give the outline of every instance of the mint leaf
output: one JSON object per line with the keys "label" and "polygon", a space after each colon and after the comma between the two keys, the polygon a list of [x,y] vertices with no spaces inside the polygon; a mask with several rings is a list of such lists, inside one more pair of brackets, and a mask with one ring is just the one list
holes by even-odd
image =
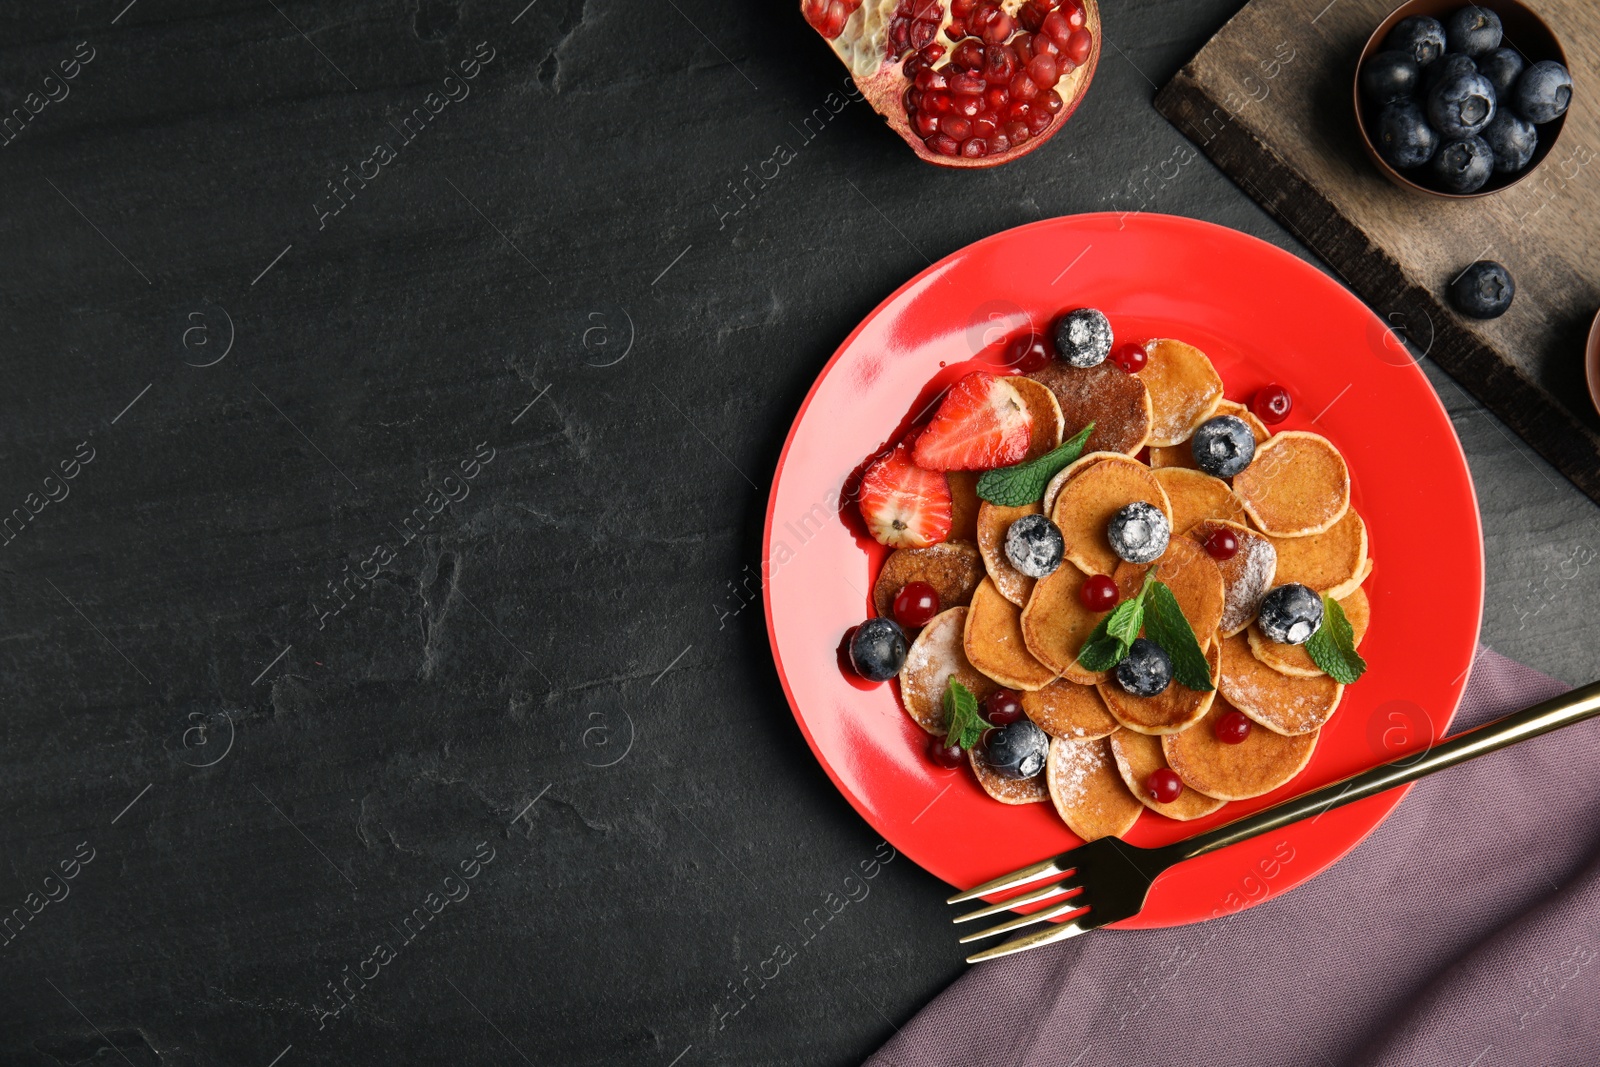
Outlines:
{"label": "mint leaf", "polygon": [[1091,632],[1080,649],[1077,660],[1086,670],[1097,672],[1113,669],[1127,655],[1133,641],[1144,624],[1145,598],[1152,584],[1153,569],[1146,574],[1145,583],[1138,594],[1117,605]]}
{"label": "mint leaf", "polygon": [[1040,501],[1049,481],[1066,466],[1080,457],[1095,424],[1091,422],[1076,435],[1048,453],[1028,462],[987,471],[979,478],[976,488],[977,495],[983,499],[1000,506],[1019,507]]}
{"label": "mint leaf", "polygon": [[1306,650],[1317,666],[1340,683],[1348,685],[1358,681],[1368,666],[1355,650],[1353,629],[1338,602],[1323,594],[1324,617],[1322,624],[1306,644]]}
{"label": "mint leaf", "polygon": [[1195,634],[1170,588],[1160,581],[1153,581],[1147,590],[1145,628],[1148,637],[1166,651],[1172,662],[1174,679],[1191,690],[1206,692],[1213,690],[1208,664]]}
{"label": "mint leaf", "polygon": [[947,726],[947,741],[969,751],[977,744],[988,724],[978,713],[978,703],[974,694],[955,678],[950,677],[943,699],[943,704]]}

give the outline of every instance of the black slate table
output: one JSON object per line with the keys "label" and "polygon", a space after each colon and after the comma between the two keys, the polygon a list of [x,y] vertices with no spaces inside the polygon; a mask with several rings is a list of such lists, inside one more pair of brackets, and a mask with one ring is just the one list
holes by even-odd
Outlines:
{"label": "black slate table", "polygon": [[[1186,143],[1149,105],[1155,90],[1233,11],[1230,2],[1108,2],[1104,59],[1084,108],[1048,147],[1002,170],[951,174],[920,164],[861,103],[816,121],[843,72],[788,4],[590,0],[95,0],[0,7],[0,111],[25,110],[0,139],[0,319],[5,387],[0,394],[0,660],[6,685],[0,741],[0,1061],[10,1064],[851,1064],[863,1058],[963,969],[938,882],[892,854],[831,788],[790,719],[767,650],[757,579],[764,502],[782,437],[814,374],[864,312],[930,261],[984,235],[1045,216],[1135,206],[1210,219],[1305,253],[1203,159],[1169,182],[1142,182]],[[1600,604],[1597,510],[1431,366],[1473,466],[1490,558],[1484,641],[1572,683],[1600,676],[1591,614]],[[790,155],[752,197],[734,191],[782,146]],[[78,66],[65,92],[43,81],[64,62]]]}

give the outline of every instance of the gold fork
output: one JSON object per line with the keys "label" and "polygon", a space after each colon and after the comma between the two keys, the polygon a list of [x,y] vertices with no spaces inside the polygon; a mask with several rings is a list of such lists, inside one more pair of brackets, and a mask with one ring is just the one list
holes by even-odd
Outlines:
{"label": "gold fork", "polygon": [[[1421,778],[1445,768],[1600,714],[1600,681],[1498,719],[1413,753],[1177,843],[1157,848],[1134,847],[1116,838],[1101,838],[951,896],[950,905],[986,898],[1057,876],[1065,877],[956,917],[958,923],[984,918],[1024,906],[1053,901],[1030,913],[1020,915],[961,938],[961,944],[1047,922],[1051,925],[1019,935],[966,958],[969,963],[995,958],[1057,942],[1139,914],[1155,878],[1174,865]],[[1072,915],[1062,923],[1049,921]]]}

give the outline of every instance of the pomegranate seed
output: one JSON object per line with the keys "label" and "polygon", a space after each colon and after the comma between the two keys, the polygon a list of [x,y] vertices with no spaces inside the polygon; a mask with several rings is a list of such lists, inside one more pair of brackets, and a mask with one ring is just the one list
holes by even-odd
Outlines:
{"label": "pomegranate seed", "polygon": [[985,51],[983,74],[985,81],[993,85],[1005,85],[1015,75],[1018,64],[1014,53],[1009,48],[1002,46],[989,46]]}
{"label": "pomegranate seed", "polygon": [[1041,33],[1054,39],[1056,43],[1065,46],[1073,30],[1066,16],[1058,10],[1049,14],[1045,19],[1041,27]]}
{"label": "pomegranate seed", "polygon": [[909,36],[910,28],[908,23],[901,21],[891,22],[889,33],[890,43],[893,52],[898,55],[909,50]]}
{"label": "pomegranate seed", "polygon": [[986,719],[994,726],[1005,726],[1020,720],[1024,714],[1020,692],[1002,688],[992,692],[984,699],[984,711]]}
{"label": "pomegranate seed", "polygon": [[1026,142],[1031,136],[1026,123],[1020,120],[1012,120],[1007,122],[1001,135],[1006,137],[1012,145],[1020,145]]}
{"label": "pomegranate seed", "polygon": [[973,118],[985,111],[982,96],[966,94],[957,94],[952,97],[952,108],[955,112],[968,118]]}
{"label": "pomegranate seed", "polygon": [[923,106],[926,110],[935,114],[943,114],[949,112],[952,107],[952,101],[950,96],[947,92],[939,91],[934,91],[927,94],[923,101]]}
{"label": "pomegranate seed", "polygon": [[1213,558],[1219,561],[1225,561],[1235,557],[1240,547],[1238,539],[1234,532],[1224,527],[1219,527],[1208,536],[1203,546],[1208,554]]}
{"label": "pomegranate seed", "polygon": [[1118,346],[1111,356],[1112,361],[1121,369],[1127,373],[1132,374],[1142,370],[1148,359],[1144,346],[1139,344],[1128,343]]}
{"label": "pomegranate seed", "polygon": [[966,18],[976,8],[978,0],[952,0],[950,10],[953,17],[962,18]]}
{"label": "pomegranate seed", "polygon": [[1045,55],[1038,55],[1028,65],[1029,79],[1042,88],[1049,88],[1054,86],[1058,79],[1057,65],[1053,57]]}
{"label": "pomegranate seed", "polygon": [[1181,779],[1171,768],[1159,768],[1149,774],[1145,784],[1147,794],[1157,803],[1171,803],[1181,795],[1184,787]]}
{"label": "pomegranate seed", "polygon": [[914,87],[924,92],[948,89],[947,79],[941,74],[930,69],[921,69],[915,75],[913,81]]}
{"label": "pomegranate seed", "polygon": [[1053,39],[1046,35],[1041,34],[1033,40],[1032,48],[1034,56],[1047,55],[1060,60],[1063,56],[1063,50]]}
{"label": "pomegranate seed", "polygon": [[936,61],[944,56],[945,50],[943,46],[935,43],[924,47],[918,54],[931,63]]}
{"label": "pomegranate seed", "polygon": [[940,120],[938,116],[926,111],[916,111],[913,121],[913,125],[919,135],[925,139],[937,133],[940,127]]}
{"label": "pomegranate seed", "polygon": [[1057,56],[1058,68],[1063,78],[1072,73],[1078,66],[1078,64],[1065,55]]}
{"label": "pomegranate seed", "polygon": [[1257,391],[1251,403],[1251,409],[1255,415],[1265,423],[1274,424],[1281,422],[1289,415],[1293,406],[1292,397],[1286,389],[1277,383],[1272,383]]}
{"label": "pomegranate seed", "polygon": [[1002,86],[992,86],[984,92],[984,99],[987,110],[993,112],[1002,110],[1008,102],[1009,98],[1006,88]]}
{"label": "pomegranate seed", "polygon": [[1088,610],[1096,612],[1108,611],[1115,606],[1120,598],[1120,592],[1114,580],[1107,575],[1096,575],[1088,578],[1080,588],[1079,595],[1080,603]]}
{"label": "pomegranate seed", "polygon": [[942,767],[949,768],[956,768],[966,762],[966,756],[962,749],[958,746],[946,743],[946,738],[939,736],[929,737],[928,748],[928,755],[931,761]]}
{"label": "pomegranate seed", "polygon": [[955,156],[959,154],[960,144],[955,140],[941,133],[932,138],[928,143],[936,152],[949,156]]}
{"label": "pomegranate seed", "polygon": [[1053,91],[1044,95],[1044,104],[1049,113],[1053,115],[1058,114],[1065,106],[1064,101]]}
{"label": "pomegranate seed", "polygon": [[1004,355],[1004,364],[1025,374],[1040,370],[1055,357],[1051,347],[1042,335],[1031,330],[1017,335],[1008,342]]}
{"label": "pomegranate seed", "polygon": [[1086,61],[1090,53],[1092,45],[1092,37],[1088,31],[1083,29],[1073,31],[1064,45],[1065,54],[1076,64],[1080,65]]}
{"label": "pomegranate seed", "polygon": [[998,133],[989,139],[991,151],[995,154],[999,154],[1008,151],[1011,147],[1011,143],[1008,137],[1003,133]]}
{"label": "pomegranate seed", "polygon": [[946,34],[950,39],[955,40],[968,36],[967,30],[965,22],[959,19],[954,19],[946,29]]}
{"label": "pomegranate seed", "polygon": [[[1019,73],[1012,80],[1009,86],[1010,94],[1014,101],[1020,102],[1032,100],[1038,95],[1039,88],[1026,73]],[[1019,118],[1024,117],[1015,113],[1016,104],[1014,103],[1012,117]]]}
{"label": "pomegranate seed", "polygon": [[1045,9],[1031,0],[1030,0],[1018,10],[1018,20],[1029,32],[1038,32],[1047,13]]}
{"label": "pomegranate seed", "polygon": [[1016,57],[1019,64],[1026,65],[1031,59],[1033,54],[1032,49],[1033,42],[1036,38],[1028,34],[1024,33],[1016,36],[1010,43],[1009,47]]}
{"label": "pomegranate seed", "polygon": [[937,590],[929,583],[922,581],[914,581],[904,585],[894,599],[892,607],[895,620],[904,628],[921,628],[940,612],[940,600]]}
{"label": "pomegranate seed", "polygon": [[974,38],[966,38],[959,43],[952,54],[951,66],[968,71],[976,71],[982,69],[986,57],[986,53],[981,42]]}
{"label": "pomegranate seed", "polygon": [[964,142],[961,147],[961,155],[966,158],[984,158],[988,153],[988,144],[984,138],[974,137]]}
{"label": "pomegranate seed", "polygon": [[992,115],[985,113],[973,120],[973,136],[988,139],[998,132],[998,124]]}
{"label": "pomegranate seed", "polygon": [[972,135],[972,121],[958,114],[951,113],[943,116],[939,119],[938,126],[943,133],[960,142]]}
{"label": "pomegranate seed", "polygon": [[968,23],[975,29],[980,30],[1001,13],[998,4],[988,3],[979,3],[967,18]]}
{"label": "pomegranate seed", "polygon": [[1082,28],[1086,25],[1086,13],[1083,5],[1077,0],[1063,0],[1059,8],[1062,14],[1066,16],[1069,24],[1074,30]]}
{"label": "pomegranate seed", "polygon": [[986,88],[986,82],[981,76],[971,73],[960,73],[949,79],[951,92],[975,95],[981,94]]}
{"label": "pomegranate seed", "polygon": [[938,25],[920,21],[912,24],[910,39],[911,44],[914,48],[921,49],[933,42],[937,33]]}
{"label": "pomegranate seed", "polygon": [[1050,126],[1053,121],[1053,117],[1048,110],[1041,109],[1033,112],[1028,119],[1028,124],[1031,134],[1038,135]]}
{"label": "pomegranate seed", "polygon": [[1014,32],[1015,24],[1010,16],[1000,13],[982,30],[982,37],[987,43],[997,45],[1006,41]]}
{"label": "pomegranate seed", "polygon": [[1251,720],[1238,710],[1232,710],[1220,717],[1214,725],[1214,734],[1219,741],[1228,744],[1239,744],[1247,739],[1252,729]]}

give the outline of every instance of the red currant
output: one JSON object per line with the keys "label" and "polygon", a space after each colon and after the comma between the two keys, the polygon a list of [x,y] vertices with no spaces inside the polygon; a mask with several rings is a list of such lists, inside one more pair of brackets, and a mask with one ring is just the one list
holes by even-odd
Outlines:
{"label": "red currant", "polygon": [[1146,364],[1148,357],[1143,345],[1127,343],[1117,347],[1112,353],[1110,358],[1118,367],[1127,373],[1132,374],[1142,370]]}
{"label": "red currant", "polygon": [[959,766],[967,760],[965,754],[959,746],[952,744],[946,744],[946,737],[934,736],[929,739],[928,750],[929,758],[937,765],[948,768],[954,768]]}
{"label": "red currant", "polygon": [[1215,560],[1224,561],[1231,559],[1236,555],[1240,547],[1237,535],[1225,527],[1219,527],[1210,534],[1205,541],[1203,546],[1208,554]]}
{"label": "red currant", "polygon": [[1115,606],[1120,598],[1120,592],[1114,580],[1107,575],[1095,575],[1088,578],[1079,589],[1079,602],[1088,610],[1096,612],[1108,611]]}
{"label": "red currant", "polygon": [[893,600],[893,614],[897,622],[906,629],[922,628],[940,612],[940,600],[937,590],[929,583],[922,581],[914,581],[904,585]]}
{"label": "red currant", "polygon": [[1274,424],[1282,422],[1292,410],[1293,400],[1286,388],[1273,382],[1257,391],[1251,402],[1251,410],[1263,423]]}
{"label": "red currant", "polygon": [[1151,773],[1146,780],[1145,789],[1150,798],[1159,803],[1170,803],[1176,800],[1182,793],[1184,786],[1178,774],[1169,768],[1159,768]]}
{"label": "red currant", "polygon": [[1232,710],[1221,716],[1215,723],[1214,732],[1217,739],[1224,744],[1240,744],[1248,738],[1252,728],[1251,720],[1240,711]]}
{"label": "red currant", "polygon": [[1007,689],[998,689],[989,694],[984,701],[985,718],[994,726],[1005,726],[1020,720],[1024,714],[1020,693]]}
{"label": "red currant", "polygon": [[1004,365],[1025,374],[1040,370],[1054,358],[1054,352],[1043,335],[1032,330],[1013,337],[1007,345],[1003,357]]}

